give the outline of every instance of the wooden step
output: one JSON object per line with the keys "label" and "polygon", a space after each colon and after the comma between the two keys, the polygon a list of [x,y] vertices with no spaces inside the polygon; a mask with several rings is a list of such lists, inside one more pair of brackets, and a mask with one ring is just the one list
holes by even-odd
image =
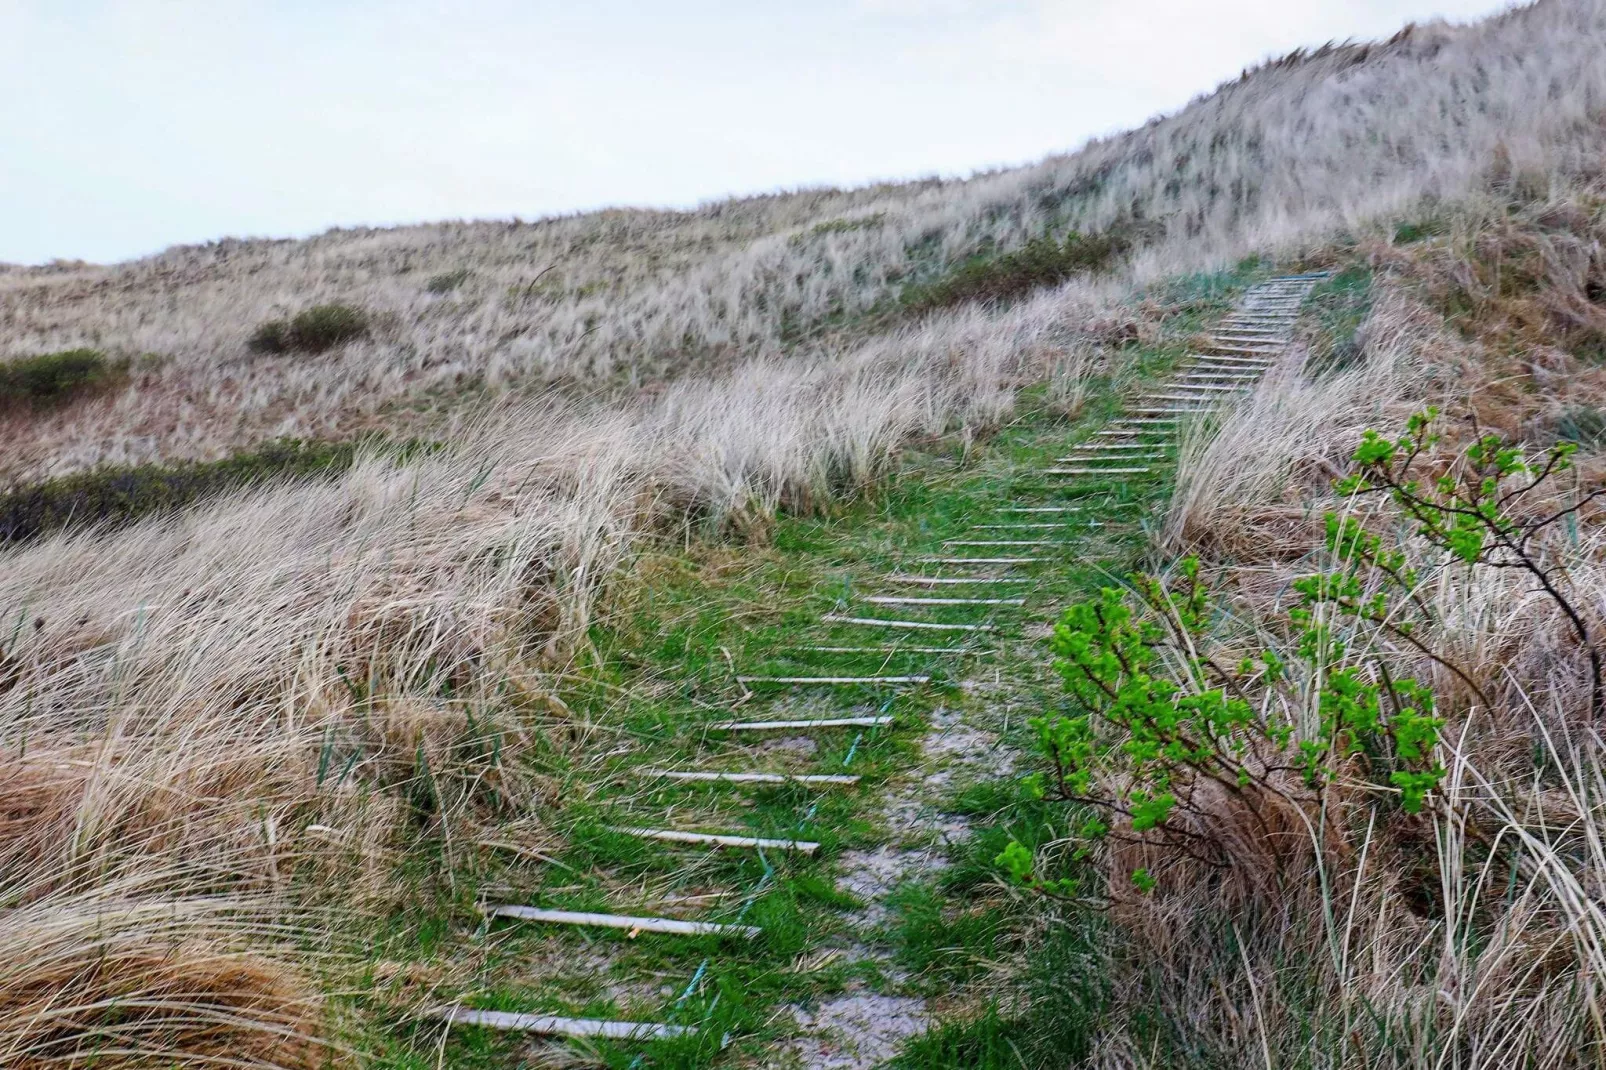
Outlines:
{"label": "wooden step", "polygon": [[710,731],[796,731],[829,728],[868,727],[883,727],[893,722],[892,715],[879,714],[875,715],[763,721],[736,721],[718,722],[704,726]]}
{"label": "wooden step", "polygon": [[[1083,525],[1066,523],[1034,523],[1023,521],[1013,523],[976,525],[977,530],[988,531],[1009,531],[1025,529],[1034,530],[1064,530],[1077,528]],[[1069,461],[1068,458],[1061,461]]]}
{"label": "wooden step", "polygon": [[750,939],[762,935],[759,927],[640,916],[631,916],[544,909],[518,905],[505,904],[483,908],[482,912],[490,919],[507,918],[540,923],[569,925],[698,936],[707,935],[738,936]]}
{"label": "wooden step", "polygon": [[994,626],[982,624],[958,624],[866,618],[828,614],[821,617],[822,622],[871,627],[902,628],[920,630],[959,631],[995,631]]}
{"label": "wooden step", "polygon": [[962,656],[990,656],[994,651],[964,647],[931,647],[917,646],[883,645],[881,646],[807,646],[794,648],[800,652],[819,653],[893,655],[916,654],[948,654]]}
{"label": "wooden step", "polygon": [[1027,578],[965,577],[933,577],[899,574],[893,574],[882,577],[883,582],[928,586],[997,584],[1019,584],[1034,582]]}
{"label": "wooden step", "polygon": [[647,1023],[575,1018],[542,1014],[530,1014],[452,1007],[432,1015],[452,1025],[468,1025],[501,1030],[577,1038],[601,1038],[617,1040],[660,1040],[696,1035],[696,1027],[657,1023]]}
{"label": "wooden step", "polygon": [[880,596],[873,596],[862,599],[867,603],[878,605],[928,605],[933,606],[994,605],[1021,606],[1025,604],[1025,598],[955,598]]}
{"label": "wooden step", "polygon": [[1037,506],[1033,507],[1001,507],[996,511],[1028,514],[1070,513],[1087,511],[1089,507],[1079,506]]}
{"label": "wooden step", "polygon": [[1103,468],[1070,467],[1042,469],[1043,474],[1052,475],[1084,476],[1091,475],[1120,475],[1149,474],[1154,470],[1149,467]]}
{"label": "wooden step", "polygon": [[820,845],[816,842],[713,833],[690,832],[678,830],[626,827],[616,827],[609,830],[615,833],[666,842],[725,847],[736,847],[792,851],[808,855],[814,854]]}
{"label": "wooden step", "polygon": [[[994,547],[1038,547],[1062,545],[1061,543],[1049,540],[945,540],[943,545],[947,546],[977,548]],[[1051,474],[1053,470],[1045,470]]]}
{"label": "wooden step", "polygon": [[714,782],[747,784],[854,785],[862,779],[856,775],[814,774],[786,774],[746,772],[669,771],[652,769],[643,771],[638,775],[687,782]]}
{"label": "wooden step", "polygon": [[887,684],[925,684],[930,682],[931,677],[926,675],[890,675],[869,677],[809,677],[797,676],[775,677],[740,676],[736,678],[741,684],[768,684],[794,686],[810,685],[815,686],[867,686]]}

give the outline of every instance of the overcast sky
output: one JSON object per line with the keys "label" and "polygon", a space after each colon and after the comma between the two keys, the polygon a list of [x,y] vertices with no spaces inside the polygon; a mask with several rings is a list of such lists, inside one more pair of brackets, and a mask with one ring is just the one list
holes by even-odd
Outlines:
{"label": "overcast sky", "polygon": [[1175,109],[1259,59],[1330,39],[1386,36],[1410,19],[1469,19],[1510,6],[1507,0],[733,0],[101,0],[0,0],[0,261],[32,263],[59,257],[111,261],[226,235],[302,235],[338,225],[554,214],[612,204],[689,205],[725,194],[941,173],[950,175],[1037,158]]}

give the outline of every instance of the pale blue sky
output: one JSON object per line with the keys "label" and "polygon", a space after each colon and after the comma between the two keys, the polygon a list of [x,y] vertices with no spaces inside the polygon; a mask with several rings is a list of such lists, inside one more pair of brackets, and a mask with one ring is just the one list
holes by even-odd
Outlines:
{"label": "pale blue sky", "polygon": [[1410,19],[1469,19],[1509,6],[1508,0],[804,0],[680,0],[457,0],[0,0],[0,261],[32,263],[59,257],[110,261],[227,235],[301,235],[340,225],[553,214],[611,204],[688,205],[726,194],[973,170],[1038,158],[1175,108],[1260,58],[1336,38],[1385,36]]}

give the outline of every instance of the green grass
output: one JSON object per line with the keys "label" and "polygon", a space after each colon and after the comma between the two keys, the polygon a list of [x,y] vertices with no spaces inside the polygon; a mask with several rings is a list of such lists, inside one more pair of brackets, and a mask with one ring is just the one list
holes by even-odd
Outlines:
{"label": "green grass", "polygon": [[[1165,1002],[1164,990],[1177,982],[1164,962],[1142,961],[1105,913],[1088,904],[1010,888],[1001,880],[994,859],[1011,840],[1035,849],[1041,878],[1075,878],[1090,895],[1099,891],[1098,876],[1062,847],[1083,816],[1075,807],[1041,802],[1016,782],[994,781],[964,786],[949,799],[946,810],[972,819],[972,837],[950,850],[948,869],[901,892],[890,933],[912,985],[945,1007],[936,1028],[906,1044],[894,1066],[908,1070],[996,1070],[1080,1066],[1115,1022],[1155,1066],[1218,1066],[1220,1054],[1202,1043],[1197,1023],[1177,1020]],[[1316,354],[1324,368],[1343,367],[1370,305],[1370,274],[1356,265],[1319,284],[1302,315],[1302,326],[1316,339]],[[1306,963],[1277,962],[1279,997],[1290,1003],[1292,1020],[1314,1022],[1304,1047],[1311,1067],[1345,1041],[1325,1012],[1323,992],[1300,982]],[[1169,280],[1154,292],[1197,317],[1219,315],[1241,285],[1266,272],[1267,266],[1246,262],[1228,274]],[[1108,534],[1065,579],[1068,596],[1092,591],[1138,563],[1152,568],[1142,537]],[[1220,949],[1226,974],[1237,966],[1239,934],[1275,931],[1281,921],[1222,910],[1198,912],[1186,922],[1198,931],[1174,934],[1181,943]],[[1059,686],[1022,672],[1009,691],[1032,713],[1054,709],[1065,700]],[[1558,433],[1578,441],[1596,441],[1597,413],[1581,412],[1564,417]],[[1004,667],[1042,661],[1042,650],[1018,643],[1002,660]],[[1031,749],[1023,715],[1012,727],[1017,748]],[[1164,477],[1145,490],[1157,501],[1167,494]],[[1120,994],[1110,990],[1109,977],[1128,978]]]}
{"label": "green grass", "polygon": [[1315,335],[1309,365],[1318,375],[1351,369],[1361,358],[1360,331],[1371,311],[1371,271],[1359,265],[1348,267],[1317,285],[1312,291],[1305,310],[1306,320],[1314,325]]}
{"label": "green grass", "polygon": [[[898,477],[825,515],[779,517],[765,543],[731,544],[709,535],[644,556],[566,677],[560,696],[569,713],[538,733],[525,773],[553,786],[542,820],[557,846],[525,860],[503,852],[422,843],[401,883],[412,902],[371,938],[371,960],[435,971],[468,961],[474,969],[433,990],[435,1002],[457,999],[476,1007],[698,1024],[700,1035],[676,1042],[587,1046],[605,1066],[764,1065],[791,1024],[785,1006],[810,1003],[857,983],[882,992],[933,994],[985,981],[988,962],[1019,951],[1026,907],[999,889],[992,858],[1010,838],[1046,843],[1065,816],[1023,797],[1012,782],[966,786],[951,805],[974,818],[980,830],[939,880],[913,882],[893,896],[891,924],[870,938],[911,976],[898,980],[871,961],[814,961],[812,953],[832,942],[866,939],[849,918],[860,905],[834,882],[841,852],[888,842],[877,802],[887,785],[910,769],[924,726],[939,707],[1018,737],[1024,716],[1000,705],[1001,695],[1026,711],[1057,701],[1057,691],[1033,649],[1027,625],[1134,565],[1141,531],[1113,529],[1119,503],[1163,495],[1163,482],[1055,487],[1035,473],[1118,411],[1122,380],[1099,383],[1075,421],[1056,414],[1041,387],[1024,393],[1019,417],[982,443],[940,440],[908,453]],[[992,658],[807,653],[799,646],[879,646],[891,638],[819,619],[917,556],[933,552],[1021,500],[1091,506],[1053,561],[1026,570],[1033,612],[997,615]],[[699,897],[685,916],[760,925],[758,941],[695,939],[499,922],[484,929],[474,904],[485,898],[565,909],[664,913],[664,897]],[[360,1039],[383,1068],[435,1064],[440,1027],[411,1025],[395,1015],[408,990],[377,981],[359,1005],[381,1027]],[[891,730],[816,731],[812,753],[779,751],[708,727],[723,720],[881,712],[897,718]],[[855,787],[824,790],[677,783],[643,775],[659,767],[851,772],[865,778]],[[820,842],[815,858],[662,844],[610,831],[625,825],[728,831]],[[450,1031],[438,1057],[466,1070],[515,1065],[531,1052],[531,1039],[465,1028]],[[795,691],[738,684],[740,675],[931,674],[932,685],[898,692],[872,687]],[[1134,376],[1162,375],[1181,355],[1211,300],[1169,322],[1176,342],[1130,353]],[[958,1052],[1015,1050],[974,1013],[929,1040]],[[942,607],[921,618],[959,623],[988,619],[987,607]],[[1071,1051],[1038,1022],[1027,1052]],[[1078,934],[1056,961],[1086,960]],[[981,693],[958,685],[983,673],[997,686]],[[912,645],[959,645],[963,641],[921,635]]]}

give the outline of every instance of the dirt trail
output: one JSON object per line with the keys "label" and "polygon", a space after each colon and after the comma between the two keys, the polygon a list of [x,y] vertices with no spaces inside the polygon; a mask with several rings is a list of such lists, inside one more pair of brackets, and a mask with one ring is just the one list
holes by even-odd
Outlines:
{"label": "dirt trail", "polygon": [[[886,833],[886,842],[876,848],[844,852],[836,885],[866,904],[850,918],[853,936],[835,949],[849,960],[873,964],[894,990],[906,981],[879,933],[892,917],[887,901],[906,881],[934,876],[948,866],[949,849],[970,835],[970,820],[942,811],[955,788],[975,781],[1009,776],[1017,760],[995,732],[974,726],[963,712],[940,707],[922,739],[919,762],[885,793],[878,818]],[[873,991],[865,982],[856,982],[843,992],[820,1001],[814,1008],[791,1008],[802,1034],[786,1046],[787,1065],[811,1070],[870,1070],[895,1056],[904,1040],[925,1031],[932,1023],[925,997]]]}

